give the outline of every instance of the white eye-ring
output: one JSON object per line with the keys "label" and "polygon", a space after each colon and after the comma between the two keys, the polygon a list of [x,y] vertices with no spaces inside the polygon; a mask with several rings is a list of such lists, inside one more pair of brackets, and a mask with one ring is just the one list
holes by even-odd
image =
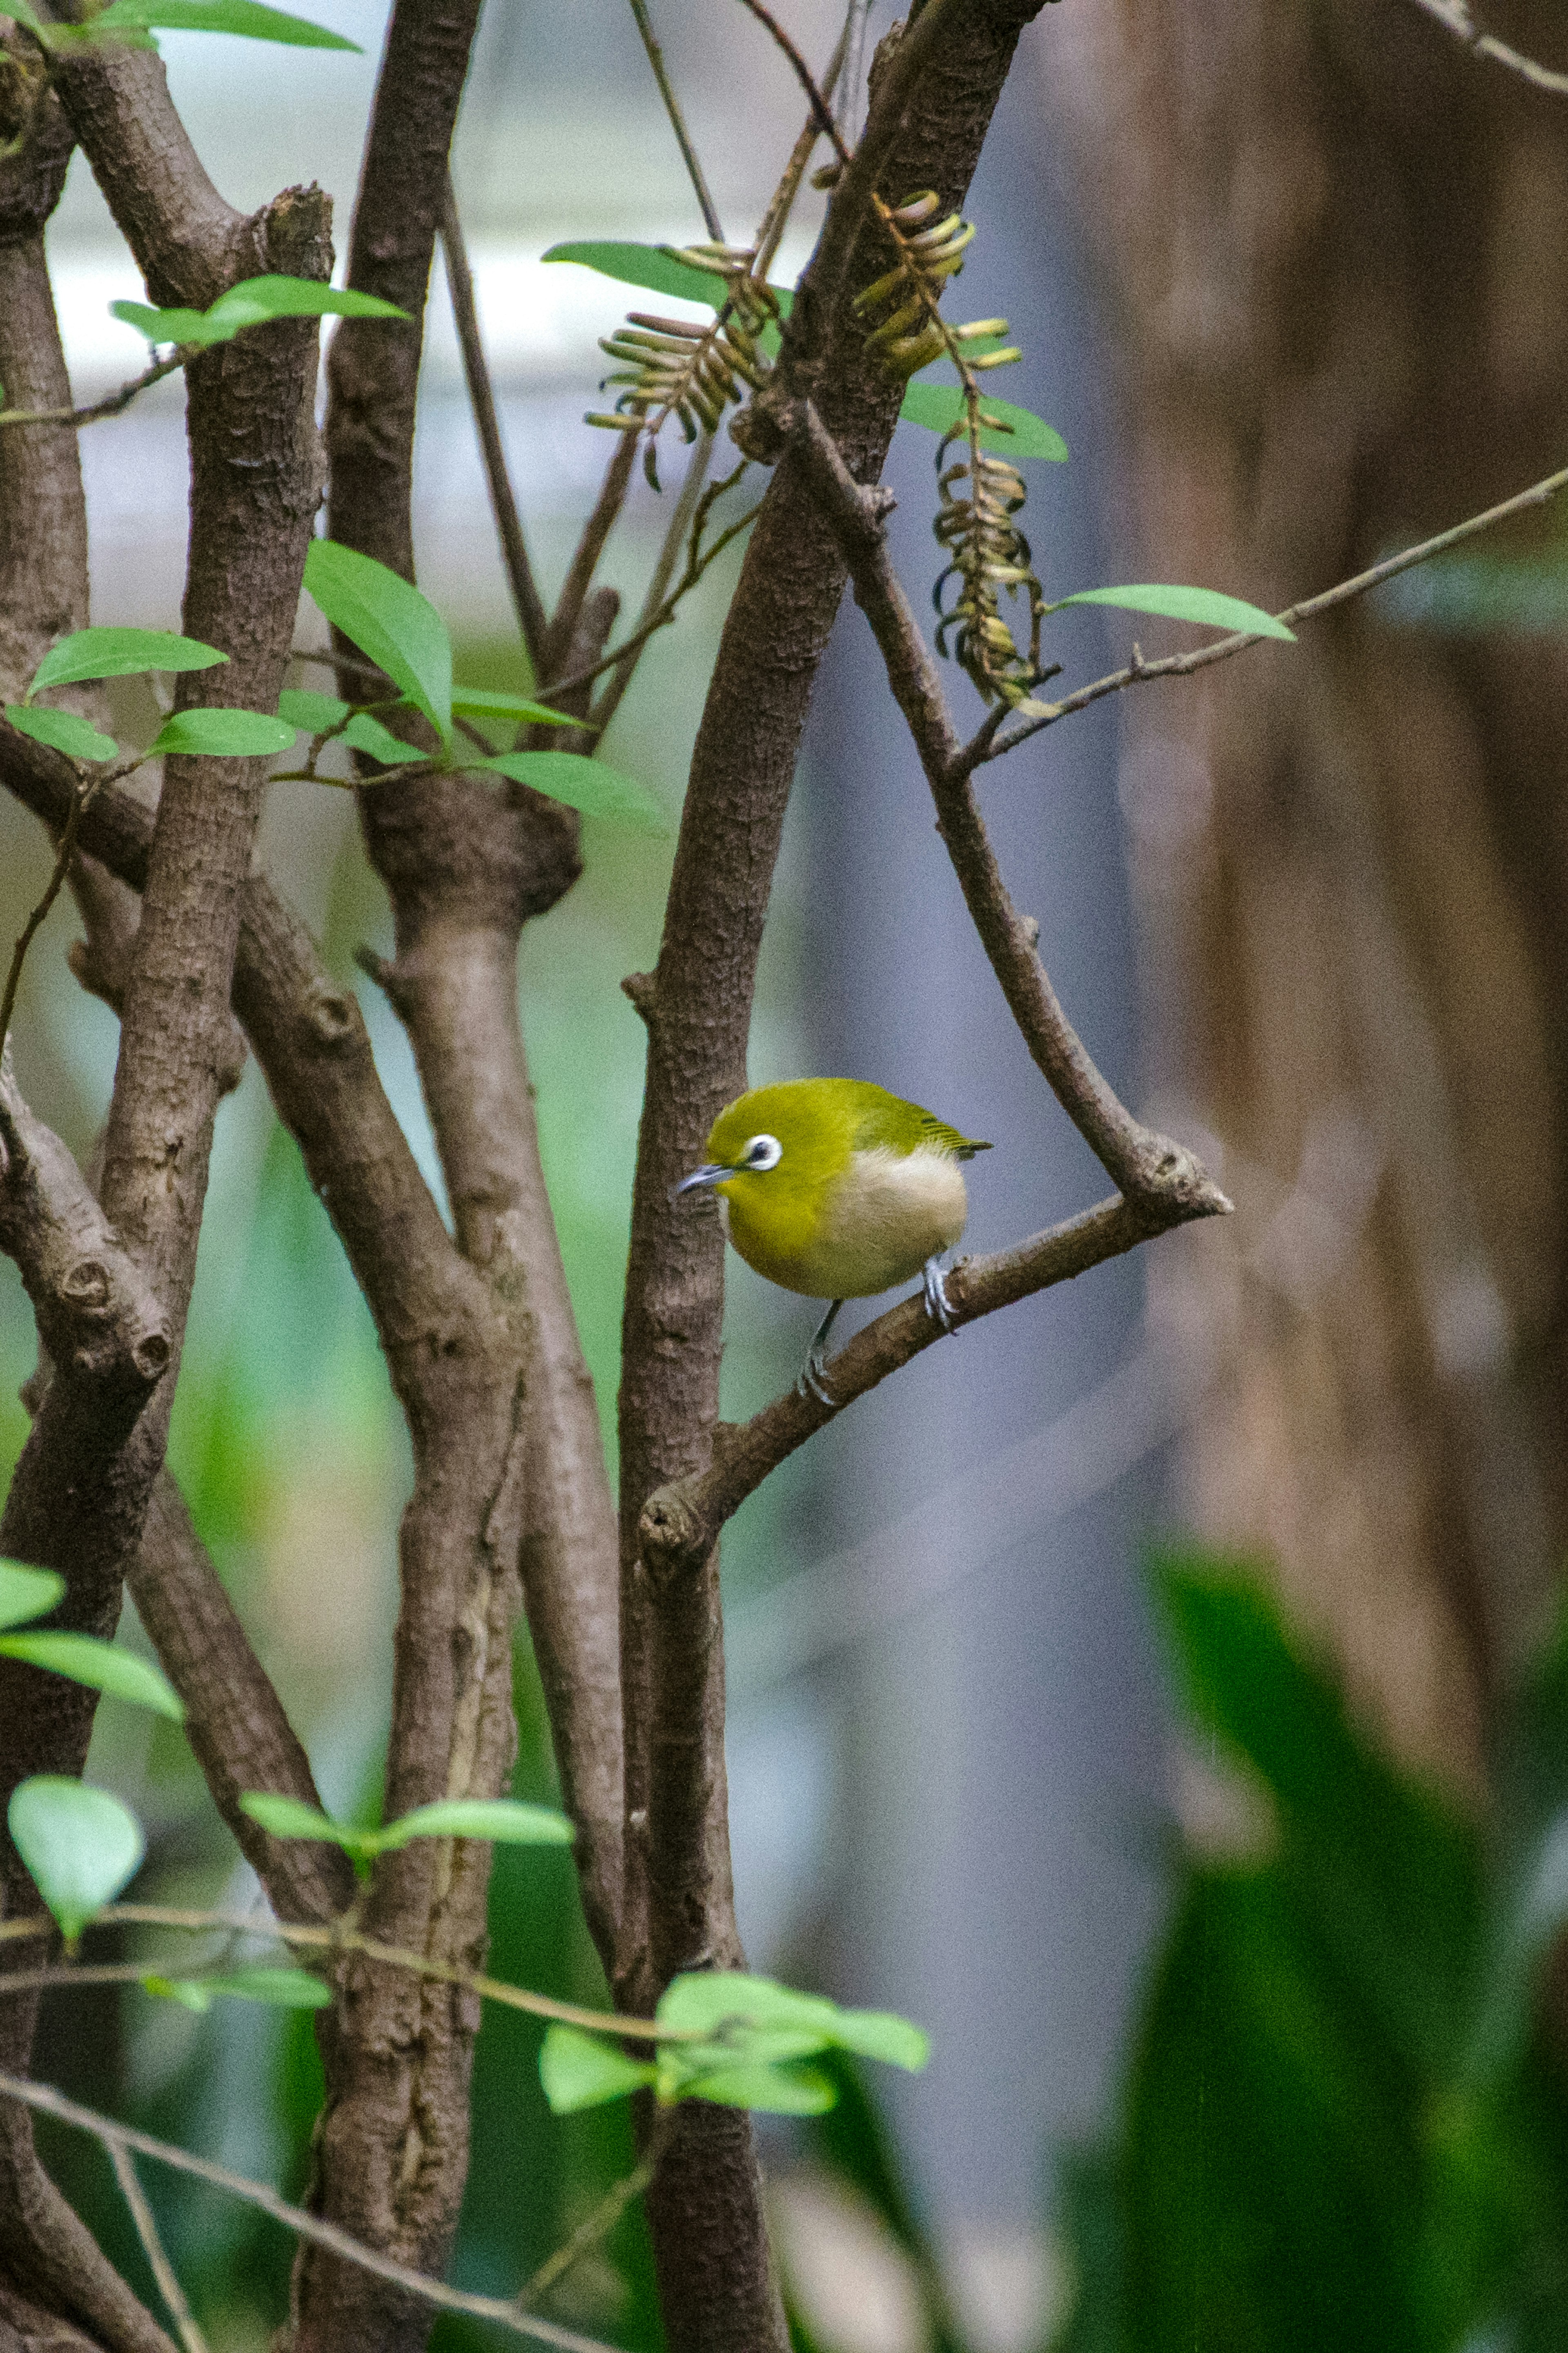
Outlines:
{"label": "white eye-ring", "polygon": [[769,1134],[762,1134],[749,1140],[742,1152],[741,1164],[747,1171],[766,1172],[776,1166],[783,1157],[783,1148],[778,1139]]}

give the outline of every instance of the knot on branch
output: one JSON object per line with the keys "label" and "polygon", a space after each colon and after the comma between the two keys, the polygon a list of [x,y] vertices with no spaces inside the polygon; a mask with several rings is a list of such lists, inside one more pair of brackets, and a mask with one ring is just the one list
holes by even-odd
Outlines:
{"label": "knot on branch", "polygon": [[652,973],[637,972],[626,976],[620,983],[620,988],[646,1024],[652,1024],[657,993],[656,976]]}
{"label": "knot on branch", "polygon": [[796,427],[796,403],[765,385],[755,393],[751,402],[730,420],[729,436],[744,456],[764,465],[773,466],[782,458]]}
{"label": "knot on branch", "polygon": [[358,1006],[349,993],[318,986],[310,992],[307,1003],[307,1018],[311,1035],[318,1044],[334,1051],[355,1039],[361,1025]]}
{"label": "knot on branch", "polygon": [[1193,1151],[1164,1134],[1142,1130],[1134,1165],[1125,1189],[1128,1198],[1147,1219],[1151,1233],[1203,1218],[1232,1214],[1233,1205]]}
{"label": "knot on branch", "polygon": [[711,1549],[714,1539],[705,1516],[681,1493],[679,1484],[659,1489],[645,1505],[638,1523],[639,1543],[644,1564],[655,1593],[665,1591],[679,1578],[699,1569]]}

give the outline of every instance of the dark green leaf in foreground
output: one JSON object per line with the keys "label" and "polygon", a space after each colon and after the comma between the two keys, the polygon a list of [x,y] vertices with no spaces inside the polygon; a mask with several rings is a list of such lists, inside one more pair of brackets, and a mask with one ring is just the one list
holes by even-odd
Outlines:
{"label": "dark green leaf in foreground", "polygon": [[52,1609],[65,1595],[66,1580],[56,1572],[5,1559],[0,1559],[0,1629],[16,1626]]}
{"label": "dark green leaf in foreground", "polygon": [[104,735],[80,714],[46,707],[6,704],[5,716],[16,732],[76,760],[106,761],[117,756],[119,746],[113,739]]}
{"label": "dark green leaf in foreground", "polygon": [[89,1918],[118,1894],[141,1864],[146,1846],[140,1823],[123,1802],[109,1792],[65,1777],[38,1775],[22,1782],[12,1794],[7,1817],[13,1842],[69,1945],[73,1945]]}
{"label": "dark green leaf in foreground", "polygon": [[[1055,429],[1027,409],[986,395],[983,406],[984,413],[998,417],[1014,429],[1005,432],[984,428],[980,436],[982,447],[1016,459],[1042,459],[1060,462],[1068,459],[1068,444]],[[965,415],[964,395],[959,386],[913,382],[907,386],[900,413],[900,420],[914,422],[943,435]]]}
{"label": "dark green leaf in foreground", "polygon": [[258,712],[220,707],[202,707],[177,712],[165,720],[148,749],[149,755],[163,754],[226,757],[269,756],[291,747],[297,730],[285,720]]}
{"label": "dark green leaf in foreground", "polygon": [[451,738],[452,659],[450,637],[439,614],[416,587],[373,558],[327,540],[313,539],[307,554],[303,584],[324,617],[396,683],[436,728],[445,744]]}
{"label": "dark green leaf in foreground", "polygon": [[128,1702],[152,1709],[176,1722],[184,1720],[184,1707],[161,1672],[151,1662],[100,1639],[71,1631],[44,1631],[0,1635],[0,1655],[14,1658]]}
{"label": "dark green leaf in foreground", "polygon": [[1179,585],[1143,584],[1084,591],[1053,601],[1046,609],[1053,611],[1074,606],[1104,606],[1138,613],[1188,621],[1233,632],[1238,631],[1293,642],[1294,632],[1263,609],[1232,596]]}
{"label": "dark green leaf in foreground", "polygon": [[649,831],[662,833],[668,831],[668,821],[658,803],[644,786],[599,760],[561,751],[506,753],[474,764],[475,767],[494,772],[528,786],[585,814],[633,824]]}
{"label": "dark green leaf in foreground", "polygon": [[129,628],[92,627],[75,632],[55,643],[39,664],[27,689],[28,699],[47,686],[151,672],[183,672],[202,670],[228,661],[229,656],[208,645],[174,633]]}
{"label": "dark green leaf in foreground", "polygon": [[90,24],[94,37],[116,30],[158,29],[220,33],[279,44],[360,53],[360,45],[342,35],[297,16],[263,5],[261,0],[113,0]]}

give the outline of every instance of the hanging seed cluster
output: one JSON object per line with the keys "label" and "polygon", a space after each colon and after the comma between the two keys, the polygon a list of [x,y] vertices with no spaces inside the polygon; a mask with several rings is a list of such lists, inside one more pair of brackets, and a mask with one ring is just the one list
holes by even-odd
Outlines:
{"label": "hanging seed cluster", "polygon": [[614,413],[589,412],[585,422],[610,429],[648,435],[645,464],[653,480],[654,440],[668,416],[676,416],[687,441],[718,430],[727,405],[743,401],[747,388],[758,387],[770,368],[757,339],[778,317],[777,301],[765,283],[752,275],[756,257],[752,250],[712,245],[664,249],[675,259],[724,280],[725,301],[710,325],[634,312],[614,335],[600,339],[600,350],[622,365],[602,380],[601,388],[622,385]]}
{"label": "hanging seed cluster", "polygon": [[[947,280],[960,270],[975,229],[955,212],[942,217],[938,195],[926,189],[892,206],[874,197],[877,215],[898,251],[897,265],[856,297],[855,311],[869,322],[866,349],[888,373],[903,382],[934,360],[948,357],[960,373],[964,413],[940,444],[937,458],[939,508],[933,532],[950,558],[935,587],[938,649],[957,660],[987,701],[1020,704],[1042,677],[1038,647],[1045,597],[1034,573],[1028,543],[1013,520],[1027,495],[1017,468],[982,448],[982,431],[1008,432],[1010,426],[984,408],[979,379],[982,373],[1021,360],[1021,349],[1009,343],[981,352],[973,346],[1008,336],[1008,322],[997,317],[953,326],[941,317],[940,303]],[[1027,650],[1021,649],[1001,611],[1002,593],[1026,595],[1031,617]],[[946,461],[955,443],[966,444],[966,456],[952,465]],[[944,609],[944,593],[955,579],[959,591],[950,609]]]}

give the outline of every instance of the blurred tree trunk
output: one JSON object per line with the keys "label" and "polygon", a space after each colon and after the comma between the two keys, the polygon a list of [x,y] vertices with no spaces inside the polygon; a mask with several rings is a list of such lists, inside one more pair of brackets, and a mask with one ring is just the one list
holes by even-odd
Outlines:
{"label": "blurred tree trunk", "polygon": [[[1153,1307],[1211,1353],[1215,1376],[1184,1451],[1185,1514],[1209,1537],[1269,1548],[1288,1596],[1342,1656],[1353,1690],[1410,1757],[1472,1786],[1482,1767],[1489,1698],[1540,1624],[1565,1536],[1563,1163],[1568,1053],[1568,659],[1560,635],[1416,629],[1374,601],[1304,628],[1299,642],[1123,697],[1122,797],[1133,851],[1158,1124],[1216,1134],[1238,1217],[1170,1240],[1148,1261]],[[1047,94],[1110,292],[1122,434],[1121,578],[1194,581],[1279,608],[1568,462],[1568,104],[1478,58],[1402,0],[1076,0],[1060,13]],[[1568,65],[1558,0],[1521,0],[1488,26],[1552,65]],[[1552,510],[1483,549],[1527,561],[1563,548],[1568,513]],[[1131,623],[1152,655],[1182,641],[1171,625]]]}

